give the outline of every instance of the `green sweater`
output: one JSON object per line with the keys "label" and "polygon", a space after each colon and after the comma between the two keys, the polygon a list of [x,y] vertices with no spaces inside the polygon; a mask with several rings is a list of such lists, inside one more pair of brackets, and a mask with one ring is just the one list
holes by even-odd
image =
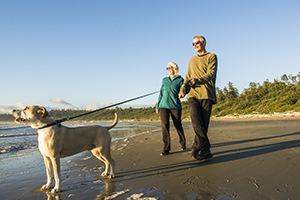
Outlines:
{"label": "green sweater", "polygon": [[[191,86],[189,93],[187,98],[208,99],[209,99],[213,101],[213,103],[217,103],[216,91],[215,86],[217,70],[217,56],[212,53],[208,53],[202,56],[198,55],[194,56],[190,59],[188,67],[188,71],[185,78],[184,83],[185,84],[189,79],[194,78],[195,78],[195,85]],[[180,92],[186,94],[185,87],[181,87],[181,88]]]}
{"label": "green sweater", "polygon": [[181,103],[179,97],[178,99],[178,94],[180,89],[182,85],[184,80],[181,76],[178,76],[173,79],[173,80],[169,77],[167,77],[163,78],[159,96],[158,99],[158,101],[156,105],[156,109],[160,108],[173,109],[182,109]]}

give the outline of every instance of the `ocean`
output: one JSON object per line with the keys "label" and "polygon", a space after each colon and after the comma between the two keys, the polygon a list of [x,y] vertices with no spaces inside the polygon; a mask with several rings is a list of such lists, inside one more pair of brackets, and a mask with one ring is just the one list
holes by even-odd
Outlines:
{"label": "ocean", "polygon": [[[18,151],[35,148],[39,147],[38,146],[38,140],[37,129],[34,129],[27,125],[22,124],[10,123],[0,123],[0,159],[2,154],[7,154],[12,153]],[[135,135],[147,133],[151,132],[160,131],[161,129],[159,121],[158,123],[118,123],[113,129],[109,130],[113,141],[126,138],[131,137]],[[64,126],[71,127],[77,127],[87,125],[97,125],[106,126],[110,123],[63,123]]]}
{"label": "ocean", "polygon": [[[39,190],[40,186],[45,182],[46,178],[38,180],[31,177],[46,177],[44,163],[42,157],[38,149],[38,139],[37,130],[26,125],[13,123],[0,123],[0,182],[2,186],[2,190],[0,187],[0,194],[3,199],[46,199],[45,194]],[[70,185],[69,192],[61,195],[72,195],[73,190],[72,187],[80,187],[82,188],[92,186],[91,190],[99,192],[99,197],[106,197],[108,194],[108,200],[113,195],[118,192],[122,194],[127,191],[114,191],[114,187],[110,188],[106,182],[101,180],[95,180],[94,174],[90,172],[103,172],[103,167],[95,167],[89,168],[89,166],[79,167],[83,166],[86,160],[92,157],[86,152],[84,152],[70,157],[62,158],[61,161],[61,169],[63,176],[63,187]],[[109,131],[113,141],[120,140],[126,141],[127,138],[142,134],[150,134],[153,132],[161,132],[161,125],[159,121],[146,123],[140,122],[135,122],[129,123],[119,122],[114,128]],[[111,124],[97,123],[63,123],[64,126],[71,127],[75,127],[87,125],[98,125],[105,126]],[[191,127],[191,123],[183,123],[184,128]],[[114,151],[122,151],[119,149],[111,149]],[[18,193],[14,192],[16,189],[22,192]],[[173,125],[169,129],[174,130]],[[108,193],[107,194],[106,190],[113,191]],[[148,198],[153,200],[158,198]],[[21,193],[22,197],[19,196]]]}

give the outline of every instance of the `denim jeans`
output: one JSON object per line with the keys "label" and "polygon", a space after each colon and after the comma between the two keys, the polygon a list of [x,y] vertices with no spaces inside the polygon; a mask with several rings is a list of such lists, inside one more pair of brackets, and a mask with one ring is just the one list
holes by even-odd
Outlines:
{"label": "denim jeans", "polygon": [[170,130],[170,114],[172,119],[172,120],[178,134],[179,138],[179,142],[181,145],[181,147],[185,147],[186,143],[186,141],[184,133],[182,126],[181,119],[181,114],[182,110],[180,109],[171,109],[159,108],[159,111],[161,119],[162,131],[162,135],[164,146],[163,150],[166,151],[170,151],[171,149],[171,144],[170,139],[171,141],[170,133],[169,128]]}
{"label": "denim jeans", "polygon": [[207,135],[211,112],[212,106],[212,101],[207,99],[203,99],[189,98],[188,103],[190,114],[191,119],[194,131],[196,135],[195,136],[194,143],[192,147],[192,151],[194,152],[198,152],[202,150],[210,150],[211,146]]}

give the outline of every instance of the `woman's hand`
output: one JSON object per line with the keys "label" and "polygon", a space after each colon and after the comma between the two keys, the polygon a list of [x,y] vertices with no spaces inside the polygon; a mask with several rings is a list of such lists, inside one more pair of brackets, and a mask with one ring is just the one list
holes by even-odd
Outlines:
{"label": "woman's hand", "polygon": [[183,98],[185,95],[184,93],[179,93],[178,96],[179,99]]}

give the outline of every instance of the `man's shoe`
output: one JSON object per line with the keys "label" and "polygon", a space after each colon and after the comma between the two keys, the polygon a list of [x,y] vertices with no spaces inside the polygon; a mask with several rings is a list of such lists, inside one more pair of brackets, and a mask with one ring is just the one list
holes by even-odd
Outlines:
{"label": "man's shoe", "polygon": [[197,158],[197,160],[203,160],[208,159],[213,157],[213,156],[209,150],[203,150],[203,152],[202,150],[200,154]]}
{"label": "man's shoe", "polygon": [[186,150],[186,146],[182,146],[181,149],[182,151]]}
{"label": "man's shoe", "polygon": [[160,155],[162,156],[170,154],[170,152],[168,151],[164,151],[166,150],[162,151]]}

